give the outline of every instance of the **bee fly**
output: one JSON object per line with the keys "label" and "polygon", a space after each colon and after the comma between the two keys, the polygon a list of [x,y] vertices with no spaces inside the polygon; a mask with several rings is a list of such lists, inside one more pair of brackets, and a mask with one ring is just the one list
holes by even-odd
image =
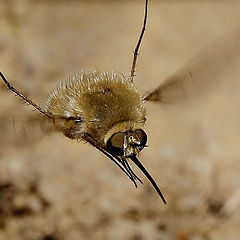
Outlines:
{"label": "bee fly", "polygon": [[208,80],[211,78],[218,78],[218,83],[224,70],[228,69],[232,69],[233,60],[240,56],[240,49],[237,48],[240,38],[240,32],[236,30],[227,35],[227,41],[223,38],[211,45],[199,54],[198,59],[194,58],[181,69],[162,83],[153,91],[143,96],[140,95],[134,84],[135,70],[140,46],[142,41],[146,26],[148,9],[148,0],[146,0],[143,26],[134,53],[130,76],[127,77],[121,74],[104,72],[95,72],[91,73],[82,71],[73,78],[59,85],[49,96],[45,109],[41,107],[23,94],[11,85],[0,71],[0,76],[9,89],[27,103],[39,111],[44,121],[51,123],[51,127],[56,131],[62,132],[66,137],[87,142],[104,154],[116,164],[128,177],[134,184],[137,188],[137,181],[142,182],[140,178],[134,173],[129,164],[129,160],[136,164],[145,175],[151,183],[164,203],[166,203],[164,197],[155,181],[144,167],[137,157],[140,151],[143,150],[147,143],[147,135],[143,129],[146,119],[146,110],[145,105],[146,101],[153,101],[163,103],[172,103],[200,92],[202,89],[207,90],[216,87],[216,82]]}
{"label": "bee fly", "polygon": [[[229,43],[222,41],[219,46],[215,49],[216,44],[202,54],[197,62],[193,61],[179,72],[169,78],[161,84],[153,91],[143,96],[140,95],[134,84],[135,70],[140,46],[142,41],[146,26],[148,9],[148,0],[146,0],[143,26],[134,53],[130,76],[128,77],[112,72],[95,72],[91,73],[82,71],[73,78],[59,85],[49,96],[45,109],[41,107],[12,86],[0,71],[0,75],[7,87],[24,101],[40,112],[45,121],[49,121],[55,130],[63,133],[66,137],[87,142],[104,154],[116,164],[128,177],[134,184],[137,188],[137,181],[142,182],[140,178],[132,171],[129,160],[136,164],[151,183],[164,203],[166,203],[164,197],[155,181],[144,167],[137,157],[140,151],[143,150],[147,143],[147,135],[143,129],[146,119],[146,110],[145,105],[146,101],[156,101],[162,103],[171,103],[176,101],[193,93],[200,88],[209,88],[209,78],[202,73],[212,76],[213,69],[216,75],[222,68],[230,67],[231,61],[227,57],[232,50],[232,56],[237,57],[236,50],[238,45],[232,43],[238,43],[240,38],[240,33],[234,33],[231,38],[232,49],[229,48]],[[195,75],[199,72],[197,82]]]}
{"label": "bee fly", "polygon": [[59,85],[49,96],[45,109],[34,102],[12,86],[0,71],[0,75],[7,87],[23,100],[40,112],[42,116],[49,120],[52,124],[55,130],[63,133],[66,137],[87,142],[107,156],[110,159],[125,173],[137,188],[136,180],[142,183],[140,178],[133,172],[127,160],[130,159],[137,165],[149,180],[165,204],[166,202],[159,188],[154,180],[149,173],[144,167],[137,157],[140,151],[146,146],[147,140],[147,133],[142,129],[146,120],[145,99],[140,95],[133,82],[135,74],[135,70],[139,48],[145,31],[147,18],[148,4],[148,0],[146,0],[143,26],[134,54],[130,77],[126,77],[121,74],[105,72],[104,73],[98,72],[91,73],[83,71],[78,75],[64,83]]}

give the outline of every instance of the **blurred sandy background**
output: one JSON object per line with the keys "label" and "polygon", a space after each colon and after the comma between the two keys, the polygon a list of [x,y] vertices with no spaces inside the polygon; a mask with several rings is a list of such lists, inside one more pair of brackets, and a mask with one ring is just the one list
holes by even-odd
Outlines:
{"label": "blurred sandy background", "polygon": [[[165,207],[147,180],[138,172],[144,183],[136,190],[133,185],[114,164],[96,150],[86,144],[74,142],[58,134],[45,136],[35,129],[26,129],[27,133],[19,136],[22,129],[14,129],[15,124],[33,114],[31,108],[24,105],[1,84],[0,93],[0,121],[1,125],[0,166],[0,240],[77,240],[81,239],[132,240],[204,240],[239,239],[240,231],[240,150],[239,146],[240,126],[240,113],[239,109],[240,91],[238,84],[240,74],[225,68],[223,72],[219,74],[227,84],[225,88],[192,100],[186,101],[175,107],[149,103],[146,129],[149,139],[149,146],[140,155],[141,160],[160,186],[168,202]],[[106,71],[114,70],[127,75],[130,71],[133,53],[143,20],[144,1],[60,1],[0,0],[0,68],[12,84],[37,102],[44,105],[47,95],[56,84],[83,69]],[[168,76],[172,74],[207,45],[228,30],[239,26],[240,1],[150,1],[148,27],[141,47],[137,70],[136,84],[142,93],[153,89]]]}

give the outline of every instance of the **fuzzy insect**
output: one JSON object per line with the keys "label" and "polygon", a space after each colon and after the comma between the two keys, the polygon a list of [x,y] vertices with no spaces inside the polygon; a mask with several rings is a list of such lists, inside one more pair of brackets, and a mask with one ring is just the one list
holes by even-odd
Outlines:
{"label": "fuzzy insect", "polygon": [[147,135],[142,128],[146,120],[145,98],[139,94],[133,83],[139,48],[145,31],[147,18],[148,4],[148,0],[145,1],[145,11],[143,27],[134,54],[130,77],[114,73],[103,72],[97,72],[91,73],[83,71],[78,75],[64,83],[60,84],[49,96],[45,109],[41,107],[12,86],[0,71],[0,75],[7,87],[26,102],[31,105],[53,124],[55,130],[61,132],[67,137],[73,139],[86,141],[96,148],[117,164],[120,168],[131,180],[137,188],[136,181],[143,182],[136,175],[131,168],[127,160],[130,159],[137,165],[150,181],[165,204],[166,201],[155,181],[137,158],[140,151],[146,146],[147,140]]}
{"label": "fuzzy insect", "polygon": [[[219,70],[223,65],[228,66],[230,61],[222,62],[226,53],[222,45],[215,51],[209,51],[209,49],[203,54],[203,58],[198,60],[197,63],[193,62],[192,66],[188,64],[185,68],[165,81],[153,91],[143,96],[140,95],[134,84],[135,71],[139,49],[146,28],[148,5],[148,0],[145,1],[145,11],[143,27],[135,50],[130,76],[126,76],[112,72],[95,72],[91,73],[82,71],[73,78],[59,85],[49,96],[45,109],[41,107],[12,86],[0,71],[0,75],[7,87],[23,100],[38,110],[45,119],[51,123],[55,130],[63,133],[66,137],[87,142],[104,154],[116,164],[129,178],[137,188],[137,181],[142,182],[140,178],[134,173],[129,164],[128,159],[136,164],[149,180],[164,203],[166,203],[164,197],[155,181],[137,158],[139,152],[145,148],[147,143],[147,135],[143,129],[146,119],[146,101],[156,101],[162,103],[170,103],[177,100],[182,97],[185,97],[202,87],[209,86],[208,76],[197,79],[194,73],[200,69],[205,69],[206,62],[210,63],[209,68],[213,62]],[[239,42],[240,34],[237,34],[235,38],[234,42]],[[229,52],[229,44],[221,44],[226,46]],[[232,52],[237,52],[235,47]]]}

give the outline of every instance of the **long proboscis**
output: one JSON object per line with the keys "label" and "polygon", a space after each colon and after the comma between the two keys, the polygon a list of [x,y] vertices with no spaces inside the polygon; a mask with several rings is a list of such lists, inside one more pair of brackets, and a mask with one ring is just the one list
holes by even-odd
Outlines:
{"label": "long proboscis", "polygon": [[165,204],[167,203],[160,189],[156,183],[155,181],[150,174],[145,168],[142,164],[137,158],[136,156],[130,156],[130,159],[135,163],[148,179],[150,181],[154,188],[157,192],[160,197]]}

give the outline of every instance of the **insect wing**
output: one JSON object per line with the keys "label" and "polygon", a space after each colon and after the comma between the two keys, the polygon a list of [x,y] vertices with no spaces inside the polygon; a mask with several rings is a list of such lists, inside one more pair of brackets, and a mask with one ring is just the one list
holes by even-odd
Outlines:
{"label": "insect wing", "polygon": [[223,86],[225,85],[227,79],[228,83],[231,79],[238,80],[233,76],[240,76],[239,69],[237,63],[240,57],[240,48],[239,44],[240,40],[240,32],[235,31],[230,33],[229,33],[222,36],[203,50],[175,74],[170,77],[152,92],[148,93],[144,99],[148,101],[156,101],[162,103],[173,103],[187,98],[194,95],[195,96]]}
{"label": "insect wing", "polygon": [[1,116],[0,125],[0,131],[1,141],[0,139],[1,144],[8,143],[16,144],[17,145],[28,144],[38,140],[47,135],[55,131],[52,119],[48,119],[44,117],[40,116],[31,116],[27,117],[17,116],[12,117],[6,116]]}

